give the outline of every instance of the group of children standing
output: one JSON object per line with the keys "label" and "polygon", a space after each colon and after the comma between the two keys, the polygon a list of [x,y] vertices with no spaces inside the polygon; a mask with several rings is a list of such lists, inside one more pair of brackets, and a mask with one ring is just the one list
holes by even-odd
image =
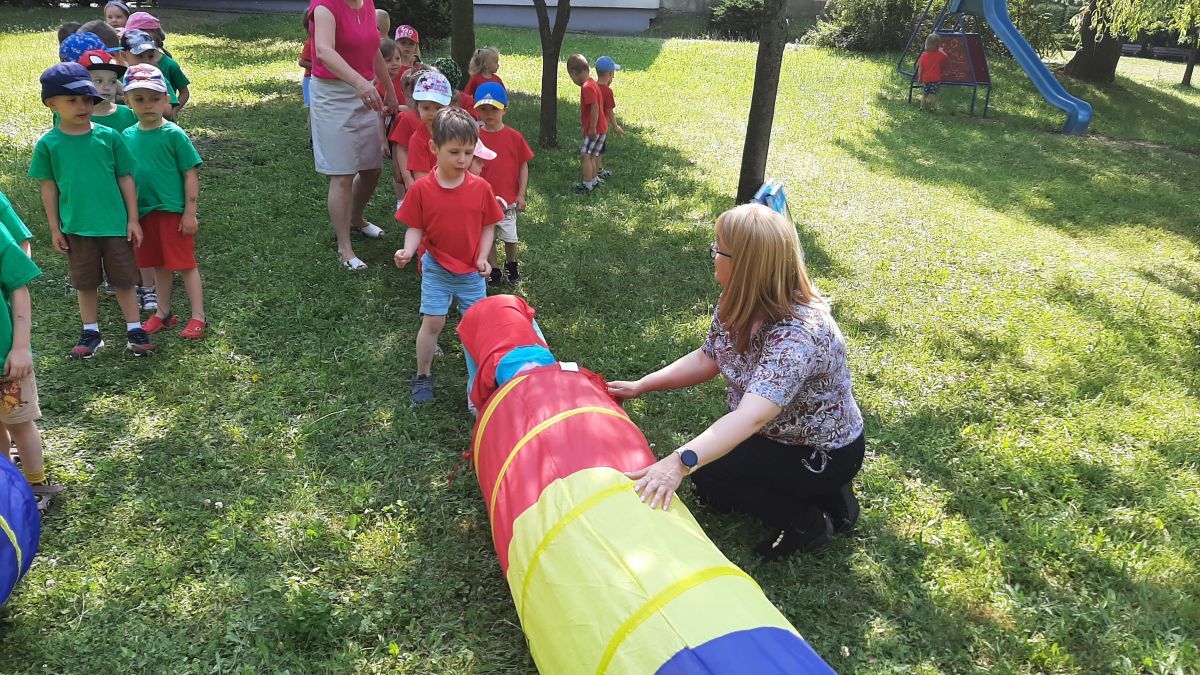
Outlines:
{"label": "group of children standing", "polygon": [[[69,356],[90,359],[104,345],[99,322],[99,291],[106,286],[116,297],[126,324],[126,347],[136,357],[156,351],[149,335],[176,326],[171,297],[174,272],[180,272],[191,307],[191,318],[179,335],[186,339],[203,339],[207,326],[201,281],[194,254],[199,189],[198,168],[202,161],[186,133],[172,122],[189,99],[188,79],[164,48],[165,35],[157,18],[144,12],[134,12],[121,0],[110,0],[104,8],[105,20],[60,27],[60,62],[46,69],[40,77],[42,102],[53,114],[52,126],[35,144],[28,175],[38,180],[54,250],[67,256],[71,285],[76,289],[83,330]],[[0,350],[7,355],[0,385],[0,445],[8,449],[10,439],[41,507],[62,488],[47,485],[36,421],[41,417],[30,347],[31,314],[28,284],[42,273],[31,256],[31,234],[4,195],[0,196],[0,292]],[[142,311],[154,312],[143,323]]]}

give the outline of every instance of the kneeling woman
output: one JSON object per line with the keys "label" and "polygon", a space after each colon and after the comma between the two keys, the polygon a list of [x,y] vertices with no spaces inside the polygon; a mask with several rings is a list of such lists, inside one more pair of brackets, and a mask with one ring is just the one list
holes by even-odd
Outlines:
{"label": "kneeling woman", "polygon": [[691,475],[697,496],[716,509],[744,511],[770,524],[773,534],[755,550],[766,558],[777,559],[824,545],[832,534],[853,528],[860,511],[850,483],[862,466],[865,446],[862,415],[852,395],[844,338],[824,301],[808,277],[795,229],[784,217],[761,205],[744,205],[723,213],[716,221],[716,241],[711,247],[716,279],[723,289],[707,338],[701,347],[671,364],[634,382],[610,382],[610,393],[625,400],[649,392],[691,387],[721,374],[727,382],[728,413],[675,452],[651,466],[628,475],[637,481],[636,490],[651,507],[667,506],[685,475]]}

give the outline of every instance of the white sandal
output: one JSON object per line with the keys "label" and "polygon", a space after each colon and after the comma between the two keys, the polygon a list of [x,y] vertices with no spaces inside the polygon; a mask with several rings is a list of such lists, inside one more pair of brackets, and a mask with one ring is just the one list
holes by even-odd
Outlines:
{"label": "white sandal", "polygon": [[368,269],[368,265],[356,256],[350,259],[342,261],[343,266],[350,271],[362,271]]}
{"label": "white sandal", "polygon": [[368,222],[363,226],[359,228],[352,228],[368,238],[376,239],[381,238],[385,235],[385,231],[376,225]]}

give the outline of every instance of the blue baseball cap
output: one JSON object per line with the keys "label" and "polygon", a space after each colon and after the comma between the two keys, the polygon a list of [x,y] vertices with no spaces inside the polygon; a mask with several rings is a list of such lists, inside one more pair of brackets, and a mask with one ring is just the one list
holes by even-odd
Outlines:
{"label": "blue baseball cap", "polygon": [[104,99],[93,83],[89,71],[77,62],[63,62],[54,65],[44,71],[40,78],[42,90],[42,101],[58,96],[91,96],[96,103]]}
{"label": "blue baseball cap", "polygon": [[602,56],[595,61],[595,70],[599,73],[617,71],[623,68],[618,64],[609,56]]}
{"label": "blue baseball cap", "polygon": [[502,110],[507,108],[508,102],[507,93],[503,85],[497,83],[491,82],[480,85],[476,90],[474,107],[477,108],[483,105],[490,105]]}
{"label": "blue baseball cap", "polygon": [[92,33],[75,33],[68,36],[60,45],[60,60],[64,61],[75,62],[86,52],[93,50],[105,50],[106,46],[100,38]]}

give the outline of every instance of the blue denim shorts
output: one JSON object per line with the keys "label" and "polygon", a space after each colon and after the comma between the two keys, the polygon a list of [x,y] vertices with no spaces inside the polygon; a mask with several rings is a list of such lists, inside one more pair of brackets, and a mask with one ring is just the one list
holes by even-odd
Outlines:
{"label": "blue denim shorts", "polygon": [[464,313],[468,309],[476,302],[486,297],[486,285],[485,278],[476,272],[457,274],[448,271],[439,264],[427,251],[422,258],[421,295],[420,314],[434,316],[447,316],[452,300],[457,300],[460,313]]}

